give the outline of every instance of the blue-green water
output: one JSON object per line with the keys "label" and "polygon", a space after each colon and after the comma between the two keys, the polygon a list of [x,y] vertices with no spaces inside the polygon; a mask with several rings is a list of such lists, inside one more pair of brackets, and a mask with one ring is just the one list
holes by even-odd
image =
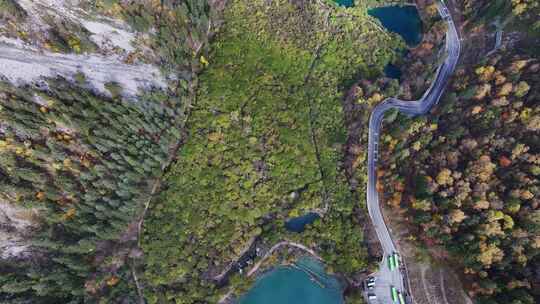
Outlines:
{"label": "blue-green water", "polygon": [[319,218],[319,214],[312,212],[310,212],[306,214],[298,217],[293,218],[285,222],[285,228],[290,231],[297,232],[299,233],[304,231],[306,225],[313,223],[315,220]]}
{"label": "blue-green water", "polygon": [[400,79],[401,75],[402,74],[400,69],[394,65],[392,64],[387,64],[384,69],[384,72],[387,77],[391,78]]}
{"label": "blue-green water", "polygon": [[422,23],[417,10],[415,6],[388,6],[384,7],[374,8],[367,11],[372,16],[380,20],[381,24],[390,31],[394,32],[402,36],[406,43],[410,46],[414,46],[421,42],[422,36]]}
{"label": "blue-green water", "polygon": [[239,304],[343,304],[342,288],[336,278],[325,273],[323,265],[316,260],[309,258],[302,258],[295,264],[298,268],[281,266],[261,276],[250,291],[239,300]]}
{"label": "blue-green water", "polygon": [[347,7],[352,7],[354,4],[354,0],[335,0],[336,3],[342,6]]}

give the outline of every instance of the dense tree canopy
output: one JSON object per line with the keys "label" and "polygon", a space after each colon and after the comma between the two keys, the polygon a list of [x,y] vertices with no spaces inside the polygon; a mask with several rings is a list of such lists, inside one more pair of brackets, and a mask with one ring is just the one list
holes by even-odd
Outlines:
{"label": "dense tree canopy", "polygon": [[[395,147],[387,151],[395,155],[411,155],[405,158],[398,156],[401,166],[393,166],[387,173],[388,184],[405,183],[398,189],[386,188],[387,196],[400,198],[393,205],[407,208],[414,222],[419,225],[422,237],[426,242],[442,244],[456,257],[463,261],[461,265],[466,276],[471,282],[469,288],[481,303],[532,303],[538,300],[538,274],[540,246],[538,213],[540,189],[539,176],[539,131],[537,122],[540,115],[538,102],[540,79],[538,73],[540,66],[538,59],[506,53],[492,58],[473,68],[465,68],[458,71],[451,87],[456,92],[448,94],[442,106],[428,119],[411,120],[403,118],[389,127],[399,140]],[[389,137],[386,144],[394,143],[394,139]]]}

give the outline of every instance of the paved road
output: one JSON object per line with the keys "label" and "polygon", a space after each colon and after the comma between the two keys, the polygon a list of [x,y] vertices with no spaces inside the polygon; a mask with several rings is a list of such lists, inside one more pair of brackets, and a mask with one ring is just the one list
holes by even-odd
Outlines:
{"label": "paved road", "polygon": [[[432,106],[438,103],[446,85],[455,68],[458,61],[461,47],[459,37],[454,23],[446,5],[442,2],[438,2],[437,6],[440,15],[448,24],[445,49],[447,57],[444,62],[436,71],[436,78],[420,100],[412,101],[405,101],[394,98],[388,98],[374,108],[371,114],[369,125],[368,164],[367,203],[369,214],[373,223],[384,253],[378,272],[373,275],[377,279],[374,292],[378,299],[369,303],[393,303],[390,294],[390,285],[394,287],[405,295],[410,293],[405,289],[403,269],[390,271],[387,265],[387,256],[398,251],[393,241],[389,230],[384,221],[380,208],[378,194],[376,188],[376,165],[378,157],[378,145],[382,120],[385,112],[391,109],[396,109],[405,114],[411,116],[422,115],[428,112]],[[412,302],[409,297],[408,302]]]}
{"label": "paved road", "polygon": [[495,44],[493,48],[493,49],[486,54],[486,57],[491,55],[496,52],[500,48],[502,44],[503,26],[502,22],[498,19],[494,22],[496,29]]}

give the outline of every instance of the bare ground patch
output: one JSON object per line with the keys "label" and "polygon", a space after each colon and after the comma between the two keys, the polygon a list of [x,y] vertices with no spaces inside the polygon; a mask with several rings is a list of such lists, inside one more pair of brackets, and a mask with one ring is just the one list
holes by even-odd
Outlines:
{"label": "bare ground patch", "polygon": [[426,249],[424,245],[414,239],[413,235],[404,221],[398,221],[395,219],[404,219],[404,215],[394,210],[387,208],[383,208],[383,212],[385,216],[385,221],[388,225],[402,257],[406,263],[408,275],[408,282],[414,303],[419,304],[471,304],[472,302],[468,297],[456,273],[450,266],[449,262],[442,258],[437,258],[437,248]]}

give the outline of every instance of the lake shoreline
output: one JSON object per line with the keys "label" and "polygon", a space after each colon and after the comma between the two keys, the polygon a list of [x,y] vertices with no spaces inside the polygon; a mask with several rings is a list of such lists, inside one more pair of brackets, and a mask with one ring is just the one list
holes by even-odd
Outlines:
{"label": "lake shoreline", "polygon": [[[309,303],[333,303],[340,304],[344,303],[342,282],[336,275],[327,273],[322,260],[304,254],[296,258],[294,262],[277,266],[273,266],[258,275],[257,283],[245,294],[239,298],[239,304],[248,304],[255,303],[259,304],[282,303],[286,303],[291,300],[296,303],[300,300]],[[272,293],[272,298],[268,298],[268,293]]]}

